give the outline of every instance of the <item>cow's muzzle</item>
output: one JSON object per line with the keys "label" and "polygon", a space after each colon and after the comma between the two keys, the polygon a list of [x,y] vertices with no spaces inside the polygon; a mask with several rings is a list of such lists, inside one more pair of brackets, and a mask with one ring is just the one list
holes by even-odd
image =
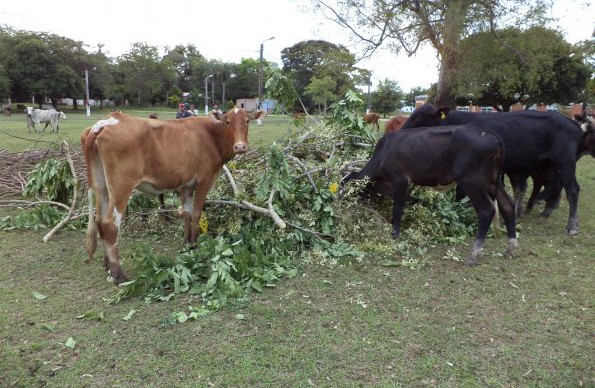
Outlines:
{"label": "cow's muzzle", "polygon": [[234,154],[235,153],[244,153],[248,151],[248,147],[247,143],[243,142],[236,142],[233,147]]}

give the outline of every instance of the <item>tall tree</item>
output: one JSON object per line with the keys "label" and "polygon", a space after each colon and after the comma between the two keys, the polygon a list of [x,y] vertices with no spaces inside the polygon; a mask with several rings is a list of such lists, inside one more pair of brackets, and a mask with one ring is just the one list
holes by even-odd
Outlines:
{"label": "tall tree", "polygon": [[325,76],[321,78],[314,77],[306,88],[305,90],[305,94],[311,96],[313,102],[319,106],[319,111],[327,111],[327,102],[332,102],[338,97],[334,92],[336,86],[336,82],[329,76]]}
{"label": "tall tree", "polygon": [[576,46],[578,50],[583,53],[587,64],[591,70],[591,76],[587,83],[582,101],[586,101],[593,102],[595,99],[595,29],[592,34],[591,39],[579,42]]}
{"label": "tall tree", "polygon": [[157,47],[147,45],[146,43],[134,43],[130,51],[122,55],[119,59],[119,64],[120,70],[124,78],[124,91],[127,97],[140,104],[149,102],[156,93],[160,79],[159,74],[160,60]]}
{"label": "tall tree", "polygon": [[390,114],[395,111],[404,97],[404,93],[398,85],[397,81],[386,79],[379,83],[376,91],[373,95],[373,110],[384,115]]}
{"label": "tall tree", "polygon": [[[236,75],[234,78],[229,80],[228,86],[230,95],[229,98],[237,99],[238,98],[256,98],[258,94],[259,59],[243,58],[239,64],[235,66],[234,72]],[[263,69],[267,69],[267,61],[263,59]]]}
{"label": "tall tree", "polygon": [[[9,60],[7,68],[9,75],[13,82],[13,89],[12,94],[17,100],[24,101],[28,101],[33,96],[39,104],[48,93],[48,67],[51,63],[49,58],[49,54],[43,42],[38,38],[32,35],[18,35],[15,39],[14,51]],[[22,67],[23,62],[28,65]]]}
{"label": "tall tree", "polygon": [[113,64],[109,58],[101,51],[102,46],[99,46],[97,52],[90,55],[91,66],[89,68],[89,90],[91,99],[96,99],[100,101],[100,109],[103,109],[103,101],[107,99],[114,99],[115,95],[115,90],[113,71]]}
{"label": "tall tree", "polygon": [[0,64],[0,99],[3,100],[8,97],[10,96],[10,80],[3,64]]}
{"label": "tall tree", "polygon": [[[335,88],[333,92],[336,95],[344,95],[346,91],[354,88],[353,75],[358,70],[354,67],[355,61],[355,57],[343,46],[334,44],[320,40],[309,40],[300,42],[288,48],[284,48],[281,53],[283,65],[283,72],[291,76],[295,83],[295,88],[300,95],[304,95],[305,89],[311,82],[314,77],[321,79],[327,76],[335,81]],[[312,101],[310,96],[306,96],[303,101],[306,106],[312,107]]]}
{"label": "tall tree", "polygon": [[531,21],[543,23],[545,3],[538,0],[512,0],[490,1],[454,0],[312,0],[315,7],[329,18],[349,31],[354,38],[365,47],[362,55],[367,56],[380,46],[384,45],[398,54],[402,49],[409,56],[413,56],[422,45],[429,44],[435,49],[440,60],[440,66],[435,103],[441,106],[455,107],[455,87],[461,56],[459,45],[460,40],[471,32],[481,30],[496,30],[500,22],[511,24],[520,23],[527,25]]}
{"label": "tall tree", "polygon": [[0,52],[4,53],[0,58],[0,99],[3,100],[10,96],[10,91],[11,81],[8,73],[6,69],[8,62],[8,57],[12,54],[13,39],[11,35],[10,30],[4,28],[0,24]]}
{"label": "tall tree", "polygon": [[[499,38],[505,45],[500,44],[491,32],[481,32],[472,35],[462,41],[461,48],[465,53],[460,66],[459,95],[472,94],[481,105],[489,105],[499,110],[508,111],[510,106],[521,99],[525,104],[540,103],[568,103],[580,99],[592,71],[587,64],[583,63],[583,53],[567,43],[559,32],[539,26],[524,30],[509,28],[498,32]],[[509,55],[512,49],[518,55]]]}
{"label": "tall tree", "polygon": [[22,31],[11,31],[11,38],[6,46],[8,50],[4,52],[6,64],[6,70],[11,82],[11,95],[17,99],[23,101],[28,100],[33,96],[40,105],[46,97],[51,99],[53,105],[57,107],[58,99],[66,97],[78,98],[82,96],[84,92],[83,75],[82,70],[89,61],[89,55],[83,48],[83,43],[51,34]]}
{"label": "tall tree", "polygon": [[181,45],[177,45],[172,49],[167,48],[163,60],[169,60],[175,69],[177,76],[177,84],[180,89],[184,91],[190,91],[198,85],[199,90],[203,80],[209,73],[207,73],[207,60],[194,45],[189,45],[185,46]]}

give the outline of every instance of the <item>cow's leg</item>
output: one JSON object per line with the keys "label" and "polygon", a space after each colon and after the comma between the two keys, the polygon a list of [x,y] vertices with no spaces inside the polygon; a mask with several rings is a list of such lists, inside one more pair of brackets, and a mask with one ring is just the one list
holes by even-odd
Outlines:
{"label": "cow's leg", "polygon": [[505,224],[507,232],[507,247],[505,255],[509,258],[513,258],[518,244],[516,236],[516,222],[513,199],[507,194],[504,187],[500,181],[497,181],[496,186],[496,196],[498,205],[498,209],[501,214]]}
{"label": "cow's leg", "polygon": [[579,227],[577,212],[578,200],[580,188],[575,176],[576,163],[576,159],[563,164],[565,167],[561,169],[561,173],[562,183],[565,190],[569,206],[569,215],[566,230],[567,235],[574,235],[578,233]]}
{"label": "cow's leg", "polygon": [[97,229],[96,222],[94,214],[95,214],[93,206],[93,189],[89,187],[88,192],[88,222],[86,235],[85,248],[88,254],[87,262],[91,262],[95,251],[97,246]]}
{"label": "cow's leg", "polygon": [[393,201],[392,224],[392,237],[396,239],[400,237],[401,223],[403,212],[407,197],[408,187],[408,182],[400,182],[396,180],[393,180],[392,197]]}
{"label": "cow's leg", "polygon": [[172,214],[168,209],[165,203],[165,194],[159,194],[158,196],[159,208],[160,212],[161,210],[161,217],[167,220],[173,220],[174,218]]}
{"label": "cow's leg", "polygon": [[105,216],[102,220],[101,225],[101,235],[105,248],[107,254],[109,270],[110,275],[114,278],[114,282],[117,284],[124,282],[128,280],[120,268],[118,244],[119,233],[122,220],[125,214],[128,197],[126,197],[125,200],[121,199],[114,202],[113,198],[110,198]]}
{"label": "cow's leg", "polygon": [[112,175],[107,172],[108,182],[103,184],[105,188],[101,191],[101,195],[96,191],[97,201],[102,205],[97,207],[100,215],[97,222],[99,233],[103,243],[107,259],[107,264],[104,258],[104,263],[109,268],[109,272],[115,283],[118,284],[128,280],[126,276],[122,271],[120,265],[118,243],[121,224],[124,218],[129,198],[137,182],[133,179],[124,180],[118,179],[116,175],[111,179],[108,178]]}
{"label": "cow's leg", "polygon": [[561,199],[562,183],[560,177],[556,176],[554,180],[544,187],[543,196],[545,201],[545,205],[544,209],[540,215],[540,217],[545,218],[549,217],[554,209],[559,205],[560,197]]}
{"label": "cow's leg", "polygon": [[[92,216],[92,209],[89,209],[89,221],[87,229],[87,238],[85,243],[85,247],[88,254],[88,261],[91,261],[97,245],[95,231],[97,231],[101,240],[104,241],[103,219],[106,217],[108,208],[109,196],[104,182],[102,178],[97,180],[92,194],[90,188],[89,201],[92,201],[93,194],[95,194],[96,206],[94,223]],[[109,260],[107,248],[104,243],[104,250],[103,265],[106,270],[109,270]]]}
{"label": "cow's leg", "polygon": [[467,266],[472,266],[477,264],[479,255],[482,251],[489,228],[496,211],[493,200],[488,194],[485,186],[476,187],[475,185],[461,184],[462,188],[467,194],[471,203],[475,210],[478,218],[478,230],[476,236],[470,255],[465,259],[464,264]]}
{"label": "cow's leg", "polygon": [[528,176],[523,174],[508,174],[513,190],[516,213],[517,218],[522,218],[524,214],[524,198],[527,188],[527,182]]}
{"label": "cow's leg", "polygon": [[[50,123],[48,122],[46,122],[44,127],[42,131],[43,132],[45,132],[46,129]],[[52,128],[53,130],[53,127]]]}
{"label": "cow's leg", "polygon": [[199,183],[195,186],[195,193],[192,216],[192,226],[191,243],[194,243],[198,237],[200,233],[199,222],[202,211],[206,198],[207,194],[213,183],[214,179],[216,179],[216,174],[210,174],[213,175],[213,180]]}
{"label": "cow's leg", "polygon": [[532,191],[526,205],[525,213],[530,213],[535,204],[541,189],[544,185],[543,177],[541,173],[535,173],[531,175],[533,183]]}
{"label": "cow's leg", "polygon": [[184,224],[184,242],[187,246],[191,243],[192,235],[192,220],[194,204],[193,197],[193,188],[189,188],[185,187],[180,190],[180,194],[182,203],[182,217]]}

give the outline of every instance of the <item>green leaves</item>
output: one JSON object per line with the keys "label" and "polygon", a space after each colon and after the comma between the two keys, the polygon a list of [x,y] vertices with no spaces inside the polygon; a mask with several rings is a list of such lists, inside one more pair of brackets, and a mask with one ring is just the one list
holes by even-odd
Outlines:
{"label": "green leaves", "polygon": [[60,160],[52,158],[43,161],[37,165],[29,175],[27,183],[23,191],[24,197],[32,197],[42,195],[50,200],[63,203],[70,202],[72,194],[72,189],[74,185],[74,180],[67,160]]}
{"label": "green leaves", "polygon": [[77,342],[72,338],[74,337],[69,337],[65,343],[64,342],[64,346],[65,346],[70,349],[74,349],[74,346],[75,348]]}
{"label": "green leaves", "polygon": [[[8,231],[14,230],[25,229],[37,230],[46,228],[59,222],[64,216],[64,214],[50,204],[45,203],[37,206],[31,210],[25,210],[15,216],[7,216],[0,219],[0,229]],[[73,226],[80,225],[78,224],[73,224]]]}
{"label": "green leaves", "polygon": [[43,300],[47,298],[47,296],[40,293],[36,291],[33,291],[32,293],[34,297],[38,300]]}
{"label": "green leaves", "polygon": [[136,312],[136,310],[132,309],[131,309],[128,314],[124,317],[123,316],[122,320],[127,321],[131,319]]}
{"label": "green leaves", "polygon": [[[241,236],[219,236],[215,238],[204,234],[200,236],[195,249],[183,251],[172,260],[156,256],[147,246],[143,246],[132,253],[132,260],[137,276],[135,280],[120,284],[118,294],[111,300],[115,302],[129,297],[143,295],[150,300],[167,300],[183,293],[199,294],[206,302],[214,301],[208,309],[218,308],[230,298],[240,298],[252,291],[261,292],[264,287],[273,285],[283,277],[293,277],[297,272],[289,258],[291,253],[285,250],[293,246],[286,245],[283,240],[269,232],[260,234],[258,239],[248,234]],[[173,318],[177,322],[187,319],[181,314]],[[202,311],[196,309],[194,316],[201,316]],[[263,247],[267,247],[268,253],[263,252]]]}
{"label": "green leaves", "polygon": [[88,311],[83,314],[77,316],[76,318],[84,321],[87,320],[92,320],[101,321],[105,319],[103,311],[93,310],[89,310],[91,311]]}

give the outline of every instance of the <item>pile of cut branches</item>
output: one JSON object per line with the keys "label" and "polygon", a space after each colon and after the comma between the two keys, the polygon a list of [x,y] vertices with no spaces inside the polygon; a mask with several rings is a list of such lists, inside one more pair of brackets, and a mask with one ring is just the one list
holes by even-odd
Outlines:
{"label": "pile of cut branches", "polygon": [[0,198],[21,196],[27,183],[30,174],[37,165],[41,162],[48,159],[57,159],[66,160],[66,148],[72,156],[77,173],[84,181],[86,180],[85,165],[79,148],[66,143],[60,144],[52,144],[50,148],[42,149],[30,149],[20,152],[16,152],[3,149],[0,149]]}

